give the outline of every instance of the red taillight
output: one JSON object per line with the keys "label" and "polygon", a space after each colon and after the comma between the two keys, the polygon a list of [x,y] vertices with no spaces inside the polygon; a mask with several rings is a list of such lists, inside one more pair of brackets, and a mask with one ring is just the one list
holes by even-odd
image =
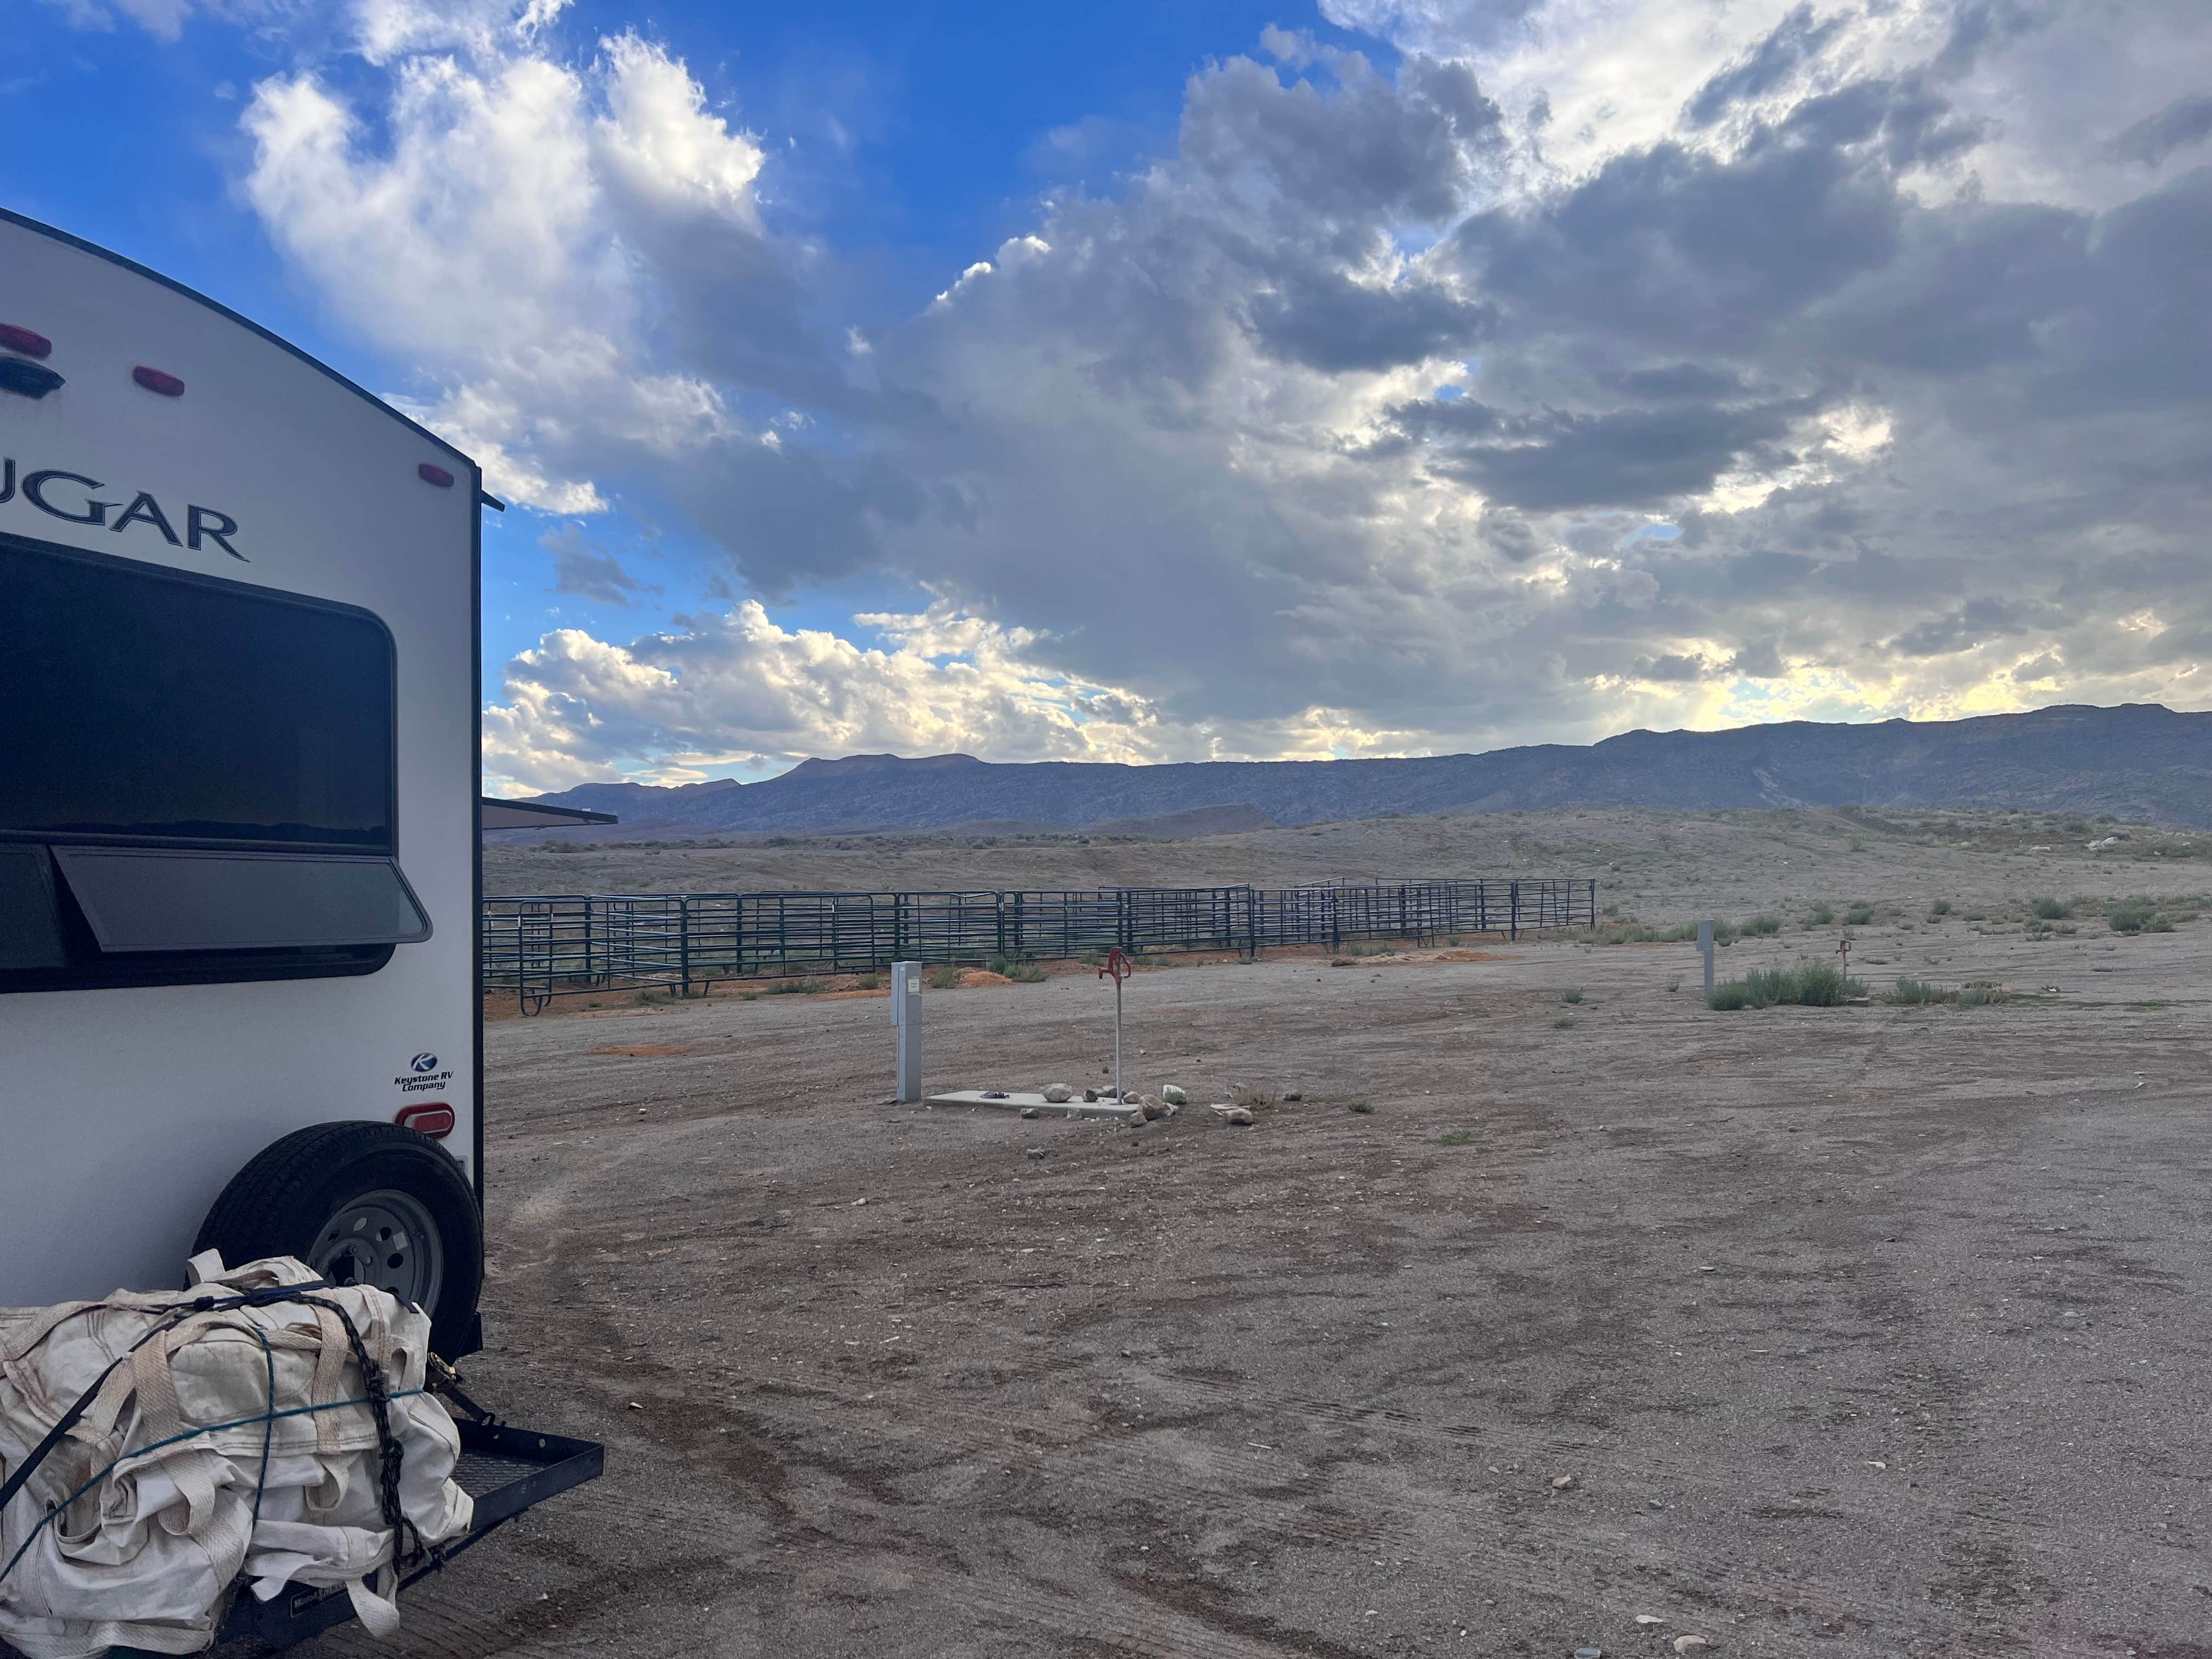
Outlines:
{"label": "red taillight", "polygon": [[411,1128],[432,1139],[441,1139],[451,1133],[456,1126],[456,1115],[451,1105],[442,1103],[428,1103],[411,1105],[400,1109],[395,1120],[400,1126]]}
{"label": "red taillight", "polygon": [[51,355],[53,343],[47,337],[32,330],[11,325],[0,324],[0,349],[41,360]]}
{"label": "red taillight", "polygon": [[441,489],[451,488],[455,482],[454,475],[449,471],[431,463],[425,462],[418,465],[418,475],[422,480]]}
{"label": "red taillight", "polygon": [[133,368],[132,379],[141,387],[164,396],[173,398],[181,396],[185,390],[185,383],[180,378],[143,365]]}

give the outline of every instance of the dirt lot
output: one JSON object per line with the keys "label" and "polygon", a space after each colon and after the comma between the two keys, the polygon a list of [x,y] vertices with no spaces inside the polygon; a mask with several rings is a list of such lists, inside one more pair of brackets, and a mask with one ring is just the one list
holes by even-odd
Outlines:
{"label": "dirt lot", "polygon": [[[1746,1655],[2212,1655],[2206,1478],[2212,1470],[2212,1312],[2202,1291],[2207,1165],[2203,1070],[2212,919],[2121,937],[2097,917],[2097,895],[2189,892],[2205,875],[2146,836],[2114,859],[1977,820],[1963,837],[1805,815],[1579,815],[1488,826],[1527,838],[1516,869],[1583,848],[1625,919],[1777,912],[1784,931],[1735,945],[1724,969],[1832,951],[1839,927],[1802,925],[1812,902],[1875,903],[1852,961],[1880,988],[1898,974],[1996,980],[2029,994],[1996,1006],[1706,1011],[1685,945],[1521,945],[1480,960],[1297,958],[1144,972],[1130,986],[1132,1079],[1286,1093],[1242,1130],[1194,1110],[1138,1130],[885,1105],[891,1042],[881,999],[787,996],[588,1009],[491,1028],[491,1344],[470,1380],[515,1420],[605,1439],[611,1471],[416,1591],[397,1647],[335,1635],[318,1655],[1293,1656],[1662,1654],[1689,1632]],[[1096,1081],[1110,1051],[1109,996],[1091,977],[927,994],[927,1079],[934,1088]],[[1384,870],[1459,844],[1449,822],[1405,821]],[[2027,927],[2035,895],[2082,896],[2075,915]],[[1179,842],[1178,869],[1230,855]]]}

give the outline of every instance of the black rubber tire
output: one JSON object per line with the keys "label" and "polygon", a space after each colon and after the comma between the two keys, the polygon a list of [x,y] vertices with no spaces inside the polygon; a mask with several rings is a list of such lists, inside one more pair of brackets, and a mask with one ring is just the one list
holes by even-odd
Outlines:
{"label": "black rubber tire", "polygon": [[439,1231],[444,1269],[435,1306],[430,1309],[433,1351],[455,1358],[472,1347],[477,1329],[476,1314],[483,1272],[483,1226],[475,1195],[459,1165],[431,1139],[392,1122],[348,1121],[311,1126],[283,1137],[258,1153],[228,1184],[207,1215],[192,1249],[216,1249],[229,1267],[273,1255],[304,1256],[331,1217],[361,1194],[396,1188],[419,1201]]}

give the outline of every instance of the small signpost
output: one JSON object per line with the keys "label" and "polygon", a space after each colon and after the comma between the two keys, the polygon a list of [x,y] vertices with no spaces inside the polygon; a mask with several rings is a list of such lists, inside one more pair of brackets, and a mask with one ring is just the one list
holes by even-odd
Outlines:
{"label": "small signpost", "polygon": [[1710,919],[1698,923],[1697,948],[1703,957],[1705,990],[1709,994],[1713,990],[1715,983],[1714,924]]}
{"label": "small signpost", "polygon": [[1099,970],[1099,977],[1113,979],[1115,997],[1115,1099],[1120,1101],[1125,1098],[1122,1091],[1122,984],[1133,970],[1133,964],[1123,951],[1117,946],[1110,950],[1104,964]]}
{"label": "small signpost", "polygon": [[891,964],[890,1015],[896,1034],[896,1100],[903,1104],[921,1099],[921,1020],[920,1003],[922,983],[922,964],[914,962],[901,962]]}

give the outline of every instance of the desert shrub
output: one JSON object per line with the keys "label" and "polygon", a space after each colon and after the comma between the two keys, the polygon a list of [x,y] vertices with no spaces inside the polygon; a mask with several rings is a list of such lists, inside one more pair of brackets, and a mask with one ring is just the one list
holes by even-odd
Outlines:
{"label": "desert shrub", "polygon": [[2040,897],[2033,901],[2030,908],[2033,916],[2041,921],[2056,921],[2069,919],[2074,914],[2069,904],[2052,897]]}
{"label": "desert shrub", "polygon": [[1829,963],[1809,963],[1792,968],[1754,969],[1738,979],[1719,982],[1706,994],[1709,1007],[1726,1011],[1784,1005],[1831,1006],[1867,994],[1863,983],[1848,977],[1840,968]]}
{"label": "desert shrub", "polygon": [[870,991],[881,988],[881,975],[878,973],[872,972],[858,976],[855,981],[855,988]]}
{"label": "desert shrub", "polygon": [[1388,941],[1367,944],[1352,944],[1346,948],[1346,954],[1355,957],[1360,957],[1394,955],[1397,953],[1397,947]]}
{"label": "desert shrub", "polygon": [[1753,916],[1740,925],[1740,933],[1744,936],[1771,936],[1781,932],[1782,923],[1779,918],[1767,914],[1762,914]]}
{"label": "desert shrub", "polygon": [[1462,1146],[1473,1144],[1475,1136],[1469,1131],[1454,1131],[1447,1133],[1439,1138],[1439,1144],[1447,1146]]}
{"label": "desert shrub", "polygon": [[1900,977],[1885,1000],[1899,1006],[1950,1004],[1964,1007],[1983,1006],[2010,1000],[2011,993],[1997,982],[1985,980],[1971,981],[1960,988],[1942,987],[1930,982]]}
{"label": "desert shrub", "polygon": [[1020,957],[1000,954],[990,957],[988,966],[990,970],[1016,982],[1030,983],[1041,982],[1048,977],[1048,971],[1040,964]]}
{"label": "desert shrub", "polygon": [[1931,919],[1948,915],[1953,908],[1948,900],[1938,899],[1931,902],[1928,914]]}
{"label": "desert shrub", "polygon": [[[1840,967],[1832,963],[1816,963],[1779,972],[1787,975],[1797,1004],[1808,1006],[1836,1006],[1852,996],[1865,996],[1865,986],[1849,978]],[[1786,998],[1777,996],[1778,1002]]]}
{"label": "desert shrub", "polygon": [[933,970],[928,975],[926,982],[930,988],[942,990],[955,988],[958,982],[958,969],[953,966],[946,965]]}
{"label": "desert shrub", "polygon": [[1347,1109],[1353,1113],[1362,1115],[1370,1114],[1374,1109],[1369,1101],[1363,1097],[1355,1097],[1346,1102]]}
{"label": "desert shrub", "polygon": [[2106,912],[2107,926],[2112,932],[2123,933],[2140,933],[2153,921],[2156,907],[2148,900],[2130,899],[2117,902],[2108,907]]}
{"label": "desert shrub", "polygon": [[1863,926],[1870,924],[1874,919],[1873,907],[1866,901],[1855,901],[1848,907],[1844,917],[1844,923],[1849,926]]}
{"label": "desert shrub", "polygon": [[1560,1000],[1565,1005],[1577,1005],[1582,1002],[1583,993],[1578,988],[1571,988],[1562,993]]}
{"label": "desert shrub", "polygon": [[1576,1022],[1571,1017],[1557,1018],[1551,1023],[1554,1030],[1570,1030],[1575,1027]]}
{"label": "desert shrub", "polygon": [[1693,941],[1697,936],[1694,924],[1661,928],[1631,921],[1598,930],[1592,942],[1602,945],[1663,942],[1673,943]]}
{"label": "desert shrub", "polygon": [[1819,927],[1831,924],[1834,919],[1834,912],[1832,907],[1825,902],[1817,902],[1808,908],[1807,918],[1807,927]]}
{"label": "desert shrub", "polygon": [[823,981],[812,977],[773,981],[766,988],[767,994],[815,994],[823,990]]}

